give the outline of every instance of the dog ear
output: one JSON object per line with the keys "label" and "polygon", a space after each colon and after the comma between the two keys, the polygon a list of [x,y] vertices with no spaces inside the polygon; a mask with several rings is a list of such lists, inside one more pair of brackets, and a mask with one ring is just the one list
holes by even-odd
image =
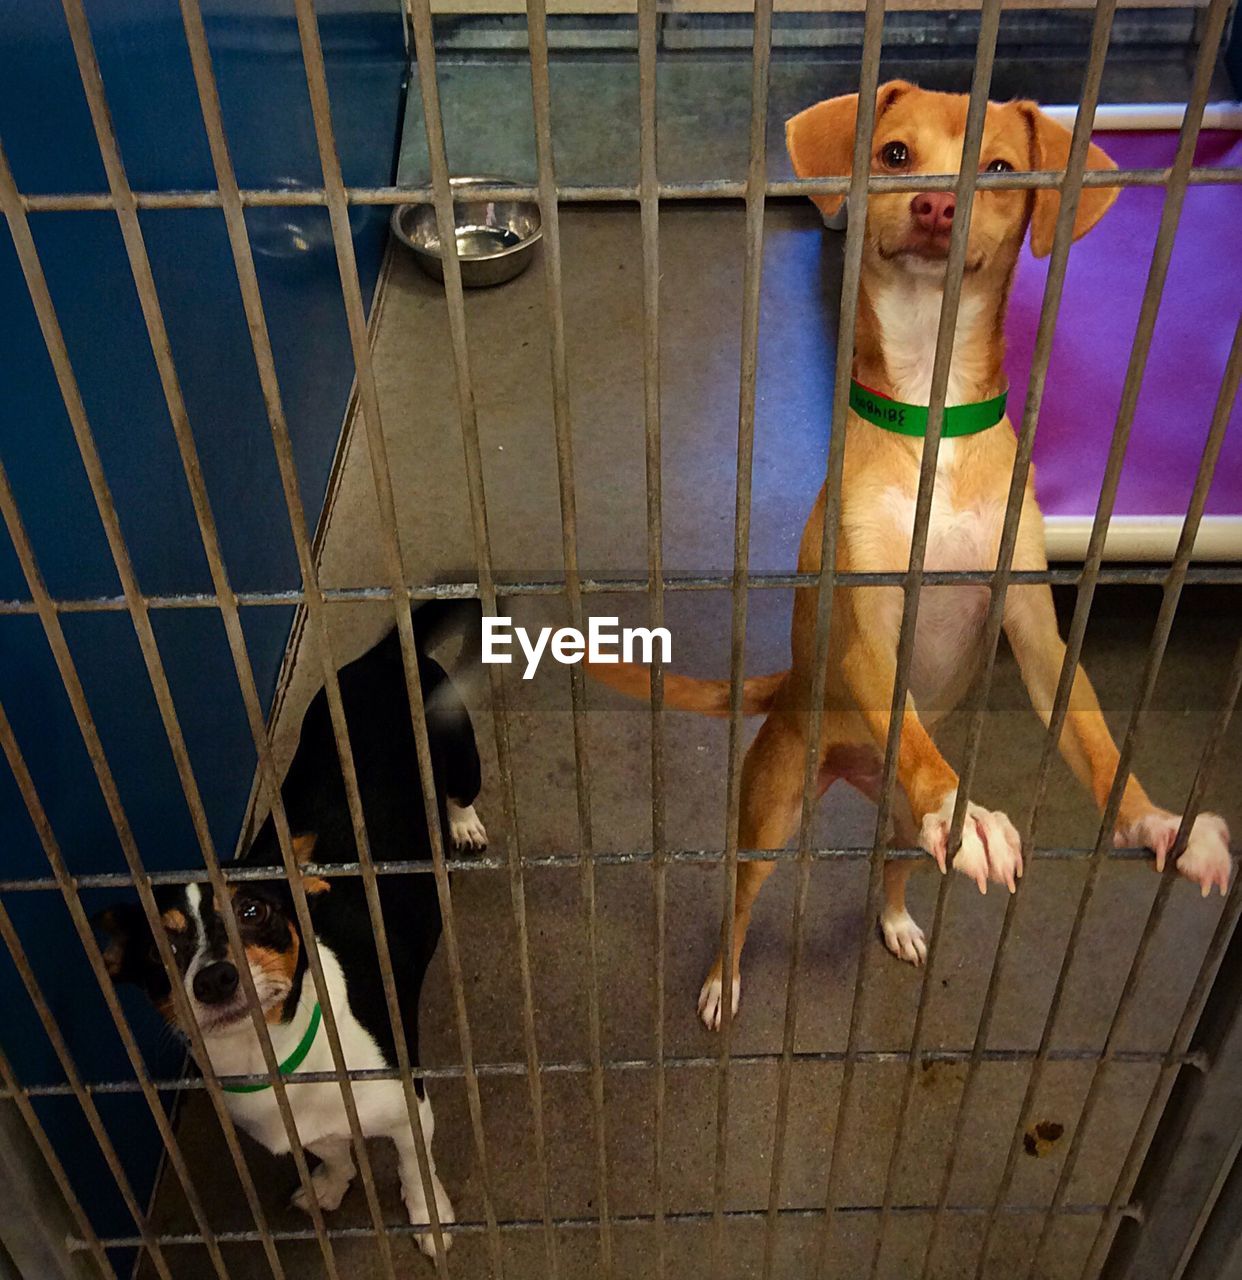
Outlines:
{"label": "dog ear", "polygon": [[[1018,106],[1026,118],[1032,141],[1032,170],[1064,171],[1067,166],[1072,138],[1071,131],[1044,114],[1034,102],[1019,102]],[[1036,189],[1030,226],[1030,246],[1035,257],[1046,257],[1051,251],[1060,205],[1060,192],[1054,188]],[[1119,195],[1120,187],[1084,187],[1081,192],[1072,234],[1075,241],[1088,232],[1105,214]],[[1086,163],[1086,170],[1115,170],[1118,166],[1099,146],[1090,143]]]}
{"label": "dog ear", "polygon": [[133,903],[123,902],[112,905],[93,916],[91,922],[94,927],[108,936],[102,957],[109,973],[116,982],[140,982],[143,974],[142,958],[150,944],[150,930],[145,916],[140,907]]}
{"label": "dog ear", "polygon": [[[849,94],[819,102],[794,116],[786,123],[786,145],[795,175],[800,178],[845,177],[851,174],[857,117],[858,94]],[[913,87],[905,81],[889,81],[877,91],[876,120],[901,95]],[[844,201],[844,194],[810,197],[826,219],[836,214]]]}
{"label": "dog ear", "polygon": [[[311,861],[317,841],[317,833],[301,833],[293,836],[292,845],[294,857],[300,869]],[[331,883],[320,877],[303,875],[302,881],[304,890],[309,897],[329,891]]]}

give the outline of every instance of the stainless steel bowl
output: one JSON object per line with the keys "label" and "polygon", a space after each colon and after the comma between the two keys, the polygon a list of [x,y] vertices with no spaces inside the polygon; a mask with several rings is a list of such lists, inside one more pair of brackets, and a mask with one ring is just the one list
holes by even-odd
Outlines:
{"label": "stainless steel bowl", "polygon": [[[451,178],[455,196],[455,237],[464,287],[486,287],[509,281],[528,267],[542,232],[538,204],[523,200],[460,200],[473,187],[517,186],[508,180],[477,176]],[[391,219],[393,234],[412,250],[419,265],[433,278],[443,281],[444,276],[440,242],[434,207],[430,204],[407,204],[394,207]]]}

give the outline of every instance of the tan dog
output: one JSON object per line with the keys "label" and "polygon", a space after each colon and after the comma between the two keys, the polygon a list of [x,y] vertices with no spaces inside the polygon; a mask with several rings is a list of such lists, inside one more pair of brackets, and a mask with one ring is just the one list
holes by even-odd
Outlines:
{"label": "tan dog", "polygon": [[[953,210],[952,192],[872,194],[869,203],[858,308],[853,377],[882,397],[914,405],[928,404]],[[897,766],[901,793],[894,818],[897,847],[923,847],[943,870],[959,778],[932,741],[931,730],[959,700],[979,666],[989,590],[986,586],[931,586],[922,591]],[[875,800],[889,724],[903,596],[897,587],[837,588],[833,605],[825,711],[819,741],[819,793],[840,778]],[[1028,226],[1036,255],[1050,253],[1059,206],[1057,190],[978,192],[974,199],[946,405],[985,402],[1005,390],[1003,320],[1012,276]],[[800,816],[806,723],[815,647],[815,591],[802,588],[795,597],[791,671],[746,681],[744,713],[768,716],[744,759],[739,847],[760,850],[782,847],[794,833]],[[848,415],[837,548],[839,572],[907,570],[923,440],[885,430],[852,412]],[[985,431],[941,440],[925,563],[928,570],[992,570],[995,566],[1016,448],[1014,429],[1006,416]],[[960,167],[968,99],[892,81],[879,89],[871,172],[955,174]],[[1010,585],[1003,623],[1037,714],[1048,723],[1065,651],[1048,585]],[[1072,135],[1028,101],[988,105],[980,159],[981,171],[1065,169]],[[851,168],[858,95],[818,103],[788,121],[787,146],[798,176],[846,176]],[[1087,676],[1078,670],[1059,749],[1101,808],[1112,784],[1119,756]],[[988,879],[1013,889],[1023,866],[1018,834],[1005,814],[971,803],[953,866],[985,890]],[[1126,784],[1115,835],[1117,846],[1147,846],[1161,868],[1179,827],[1179,816],[1155,806],[1133,776]],[[1204,890],[1229,885],[1228,831],[1219,816],[1199,815],[1177,869]],[[917,965],[926,957],[925,938],[904,905],[909,860],[886,863],[882,933],[892,954]],[[774,862],[745,861],[739,865],[733,938],[733,1010],[740,993],[739,960],[753,903]],[[728,682],[667,677],[667,705],[717,716],[728,714]],[[1042,518],[1028,475],[1014,559],[1017,570],[1047,569]],[[819,571],[825,496],[822,489],[803,532],[797,568],[806,574]],[[1087,188],[1082,193],[1074,228],[1075,239],[1090,230],[1116,199],[1117,189]],[[634,696],[650,695],[646,668],[592,667],[595,677]],[[709,1029],[721,1023],[722,965],[719,955],[702,987],[698,1012]],[[1116,168],[1102,150],[1091,145],[1089,168]],[[827,217],[839,211],[843,197],[818,197],[815,202]]]}

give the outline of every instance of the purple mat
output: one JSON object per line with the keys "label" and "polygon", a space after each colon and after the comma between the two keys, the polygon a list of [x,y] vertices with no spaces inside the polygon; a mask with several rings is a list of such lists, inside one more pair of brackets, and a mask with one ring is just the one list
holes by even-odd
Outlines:
{"label": "purple mat", "polygon": [[[1184,516],[1242,304],[1242,186],[1198,186],[1187,190],[1116,503],[1117,517]],[[1095,229],[1072,247],[1036,439],[1037,494],[1045,514],[1056,517],[1090,517],[1094,515],[1165,195],[1164,187],[1129,187]],[[1017,274],[1007,325],[1011,420],[1019,427],[1048,266],[1025,250]],[[1206,507],[1207,515],[1242,515],[1242,407],[1235,403]],[[1096,140],[1122,168],[1163,168],[1172,162],[1178,136],[1173,132],[1113,132],[1096,134]],[[1242,166],[1242,133],[1206,130],[1199,140],[1196,165]]]}

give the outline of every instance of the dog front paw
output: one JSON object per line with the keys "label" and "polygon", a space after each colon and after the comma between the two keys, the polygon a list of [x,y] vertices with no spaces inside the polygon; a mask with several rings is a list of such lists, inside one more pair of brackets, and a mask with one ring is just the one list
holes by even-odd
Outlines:
{"label": "dog front paw", "polygon": [[[1229,831],[1223,819],[1212,813],[1201,813],[1194,820],[1185,849],[1177,860],[1177,872],[1201,888],[1202,897],[1207,897],[1214,886],[1219,886],[1222,896],[1227,892],[1233,865],[1229,849]],[[1136,821],[1115,831],[1114,842],[1117,847],[1146,847],[1155,853],[1157,871],[1163,871],[1167,857],[1174,844],[1182,819],[1177,815],[1161,810],[1152,810]]]}
{"label": "dog front paw", "polygon": [[[1004,813],[986,810],[969,801],[960,846],[953,860],[954,869],[975,882],[984,894],[988,880],[1006,885],[1012,894],[1016,888],[1016,879],[1022,875],[1021,843],[1015,828]],[[947,796],[938,810],[924,817],[920,834],[920,844],[936,861],[942,872],[946,871],[949,832],[956,800],[956,790]]]}

